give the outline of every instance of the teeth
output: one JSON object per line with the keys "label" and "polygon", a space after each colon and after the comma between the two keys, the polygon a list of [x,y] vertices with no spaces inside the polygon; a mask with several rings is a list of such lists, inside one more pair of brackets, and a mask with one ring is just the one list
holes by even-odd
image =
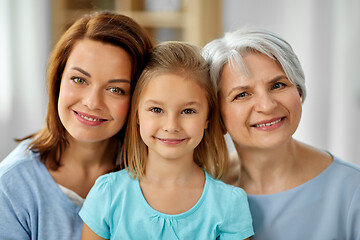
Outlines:
{"label": "teeth", "polygon": [[85,116],[80,114],[81,117],[89,121],[94,121],[92,122],[99,121],[100,121],[100,119],[96,119]]}
{"label": "teeth", "polygon": [[281,119],[279,119],[277,120],[269,123],[263,124],[256,124],[255,127],[261,127],[270,126],[277,123],[281,121]]}

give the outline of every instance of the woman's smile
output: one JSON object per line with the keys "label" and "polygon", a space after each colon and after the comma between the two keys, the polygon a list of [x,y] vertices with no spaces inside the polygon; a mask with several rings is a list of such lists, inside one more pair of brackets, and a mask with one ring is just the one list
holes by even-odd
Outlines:
{"label": "woman's smile", "polygon": [[285,118],[286,117],[281,117],[283,118],[276,118],[269,120],[265,120],[252,125],[250,126],[260,130],[265,131],[269,131],[274,130],[282,126],[283,122]]}

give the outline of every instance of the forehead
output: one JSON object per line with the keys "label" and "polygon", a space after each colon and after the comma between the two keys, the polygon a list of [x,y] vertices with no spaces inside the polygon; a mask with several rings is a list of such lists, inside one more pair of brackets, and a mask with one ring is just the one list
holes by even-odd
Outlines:
{"label": "forehead", "polygon": [[[68,61],[74,58],[94,59],[107,58],[111,57],[111,59],[123,59],[123,61],[130,61],[131,63],[131,58],[128,52],[124,49],[122,47],[99,41],[89,39],[85,38],[86,39],[81,39],[76,42],[73,47],[69,55]],[[97,62],[101,65],[101,60]]]}
{"label": "forehead", "polygon": [[65,70],[76,66],[84,69],[88,72],[93,73],[98,72],[107,75],[123,75],[127,77],[131,75],[132,69],[132,63],[130,55],[121,47],[98,41],[87,39],[82,39],[77,42],[74,46],[66,62]]}
{"label": "forehead", "polygon": [[226,63],[223,68],[220,77],[220,87],[225,85],[230,82],[236,81],[240,83],[250,81],[261,80],[265,81],[277,75],[281,74],[285,74],[281,66],[278,62],[263,54],[259,53],[249,53],[243,57],[240,63],[235,61]]}
{"label": "forehead", "polygon": [[173,100],[182,101],[190,101],[191,99],[195,101],[203,98],[206,94],[205,88],[202,88],[196,80],[181,75],[169,73],[164,73],[155,76],[148,80],[148,83],[144,87],[144,88],[141,92],[141,99],[148,98],[157,99],[161,99],[169,102]]}

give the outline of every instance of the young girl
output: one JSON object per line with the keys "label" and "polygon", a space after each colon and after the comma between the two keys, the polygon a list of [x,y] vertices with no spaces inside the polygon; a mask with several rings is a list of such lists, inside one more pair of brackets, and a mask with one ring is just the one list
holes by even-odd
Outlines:
{"label": "young girl", "polygon": [[252,222],[245,192],[241,189],[233,187],[215,179],[220,179],[227,167],[228,155],[220,124],[215,91],[209,79],[208,67],[197,48],[185,43],[175,42],[167,42],[157,46],[152,53],[148,64],[137,83],[132,100],[132,106],[124,142],[125,151],[124,155],[126,170],[108,174],[98,179],[89,194],[79,214],[84,222],[82,239],[245,239],[253,235]]}

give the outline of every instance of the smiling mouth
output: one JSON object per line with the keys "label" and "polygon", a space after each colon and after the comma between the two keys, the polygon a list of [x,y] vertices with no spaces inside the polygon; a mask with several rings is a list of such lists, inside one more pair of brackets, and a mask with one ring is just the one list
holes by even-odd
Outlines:
{"label": "smiling mouth", "polygon": [[252,126],[257,128],[261,127],[264,127],[271,126],[277,123],[278,123],[284,119],[285,118],[281,118],[279,119],[268,123],[260,124],[255,124]]}
{"label": "smiling mouth", "polygon": [[186,140],[184,139],[186,138],[180,139],[171,139],[157,138],[159,140],[164,143],[169,144],[178,144]]}
{"label": "smiling mouth", "polygon": [[74,111],[77,115],[84,119],[88,121],[95,122],[99,122],[108,121],[105,119],[95,118],[83,115],[78,112]]}

